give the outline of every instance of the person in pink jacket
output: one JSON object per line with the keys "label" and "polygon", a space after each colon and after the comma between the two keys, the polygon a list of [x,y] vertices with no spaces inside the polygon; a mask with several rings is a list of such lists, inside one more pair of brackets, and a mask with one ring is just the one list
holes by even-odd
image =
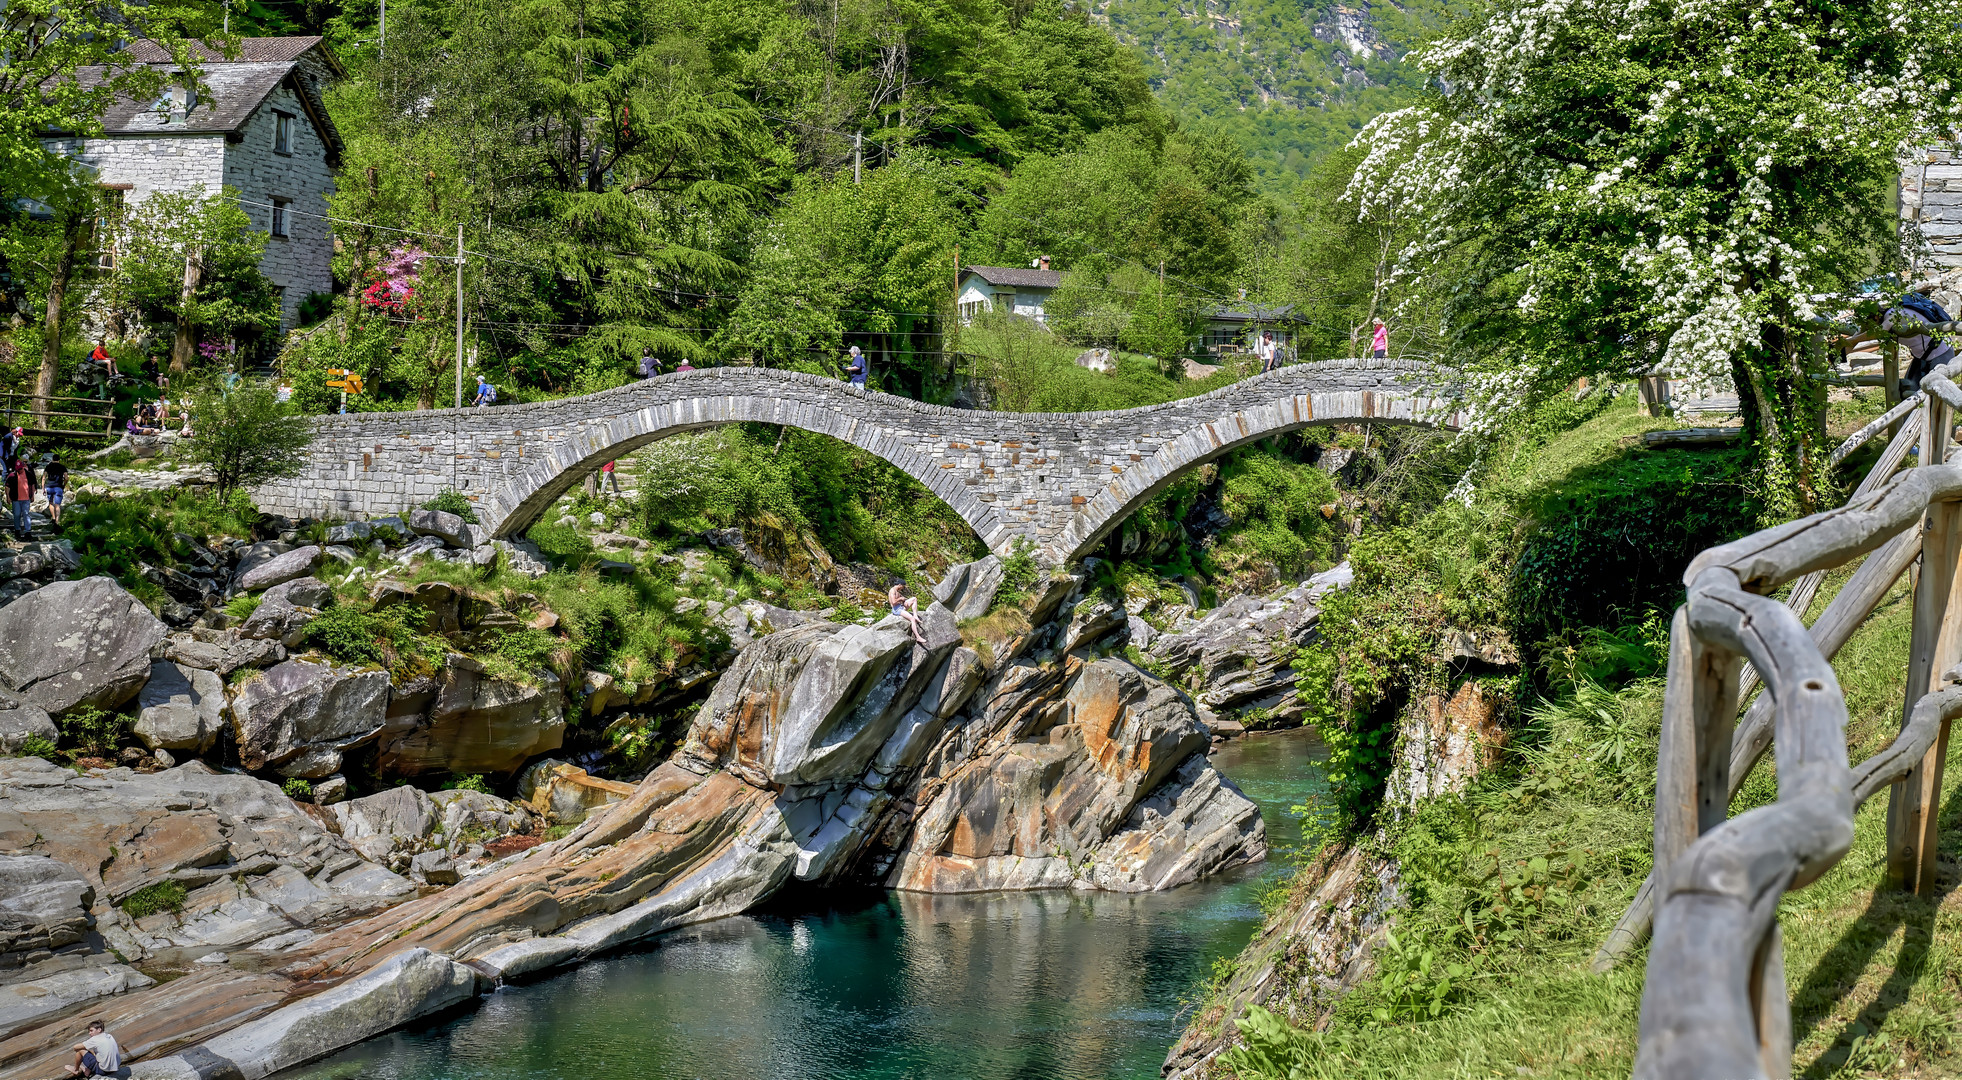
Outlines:
{"label": "person in pink jacket", "polygon": [[1374,327],[1371,342],[1371,356],[1377,358],[1387,357],[1388,341],[1387,329],[1382,319],[1379,317],[1374,320]]}

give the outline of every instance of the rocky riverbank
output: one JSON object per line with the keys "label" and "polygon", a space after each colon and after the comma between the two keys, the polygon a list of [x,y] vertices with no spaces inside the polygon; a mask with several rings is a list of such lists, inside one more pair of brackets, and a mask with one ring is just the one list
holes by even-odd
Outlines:
{"label": "rocky riverbank", "polygon": [[[282,655],[293,622],[319,616],[306,581],[324,553],[294,546],[256,610],[267,636],[207,626],[175,634],[136,604],[74,628],[103,642],[5,675],[30,719],[142,696],[155,748],[134,767],[69,770],[24,757],[0,770],[0,855],[26,900],[7,902],[0,980],[39,1005],[0,1010],[0,1078],[46,1075],[83,1015],[102,1017],[130,1048],[136,1076],[266,1075],[463,1001],[500,980],[560,966],[673,927],[747,909],[791,882],[865,882],[934,893],[1013,888],[1164,889],[1266,855],[1258,810],[1205,761],[1210,735],[1188,696],[1120,657],[1132,630],[1121,599],[1097,592],[1091,567],[1045,577],[1012,603],[995,603],[1002,567],[993,559],[955,569],[922,615],[924,643],[899,620],[777,626],[744,614],[745,643],[692,719],[680,748],[635,785],[606,781],[546,758],[525,771],[515,803],[478,792],[396,788],[326,806],[292,801],[270,782],[167,759],[232,739],[245,766],[333,788],[346,753],[376,745],[408,775],[416,761],[453,772],[504,767],[550,752],[564,721],[565,691],[511,683],[457,652],[422,686],[376,670]],[[398,601],[454,612],[459,637],[489,618],[525,620],[527,610],[473,608],[468,594],[424,597],[419,585]],[[57,604],[29,616],[19,601],[0,610],[0,623],[58,617]],[[602,709],[614,691],[589,675],[581,707]],[[121,604],[101,579],[66,584],[105,594],[95,612]]]}

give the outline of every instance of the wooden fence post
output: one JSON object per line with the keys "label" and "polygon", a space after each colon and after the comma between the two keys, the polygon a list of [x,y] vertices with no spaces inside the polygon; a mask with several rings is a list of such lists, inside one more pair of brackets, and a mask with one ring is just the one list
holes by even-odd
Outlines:
{"label": "wooden fence post", "polygon": [[[1962,615],[1962,597],[1956,597],[1958,557],[1962,557],[1962,502],[1932,503],[1923,514],[1921,563],[1915,583],[1911,647],[1902,722],[1905,728],[1919,697],[1936,688],[1942,673],[1955,664],[1962,649],[1962,630],[1955,615]],[[1887,818],[1887,874],[1889,882],[1905,890],[1929,896],[1934,888],[1940,791],[1949,731],[1949,723],[1944,720],[1934,743],[1906,778],[1891,786]],[[1925,465],[1941,464],[1946,455],[1951,419],[1950,408],[1933,394],[1929,395],[1920,462]]]}
{"label": "wooden fence post", "polygon": [[1658,752],[1658,778],[1654,840],[1654,861],[1658,884],[1666,881],[1667,867],[1700,835],[1727,819],[1731,736],[1736,714],[1741,657],[1705,645],[1689,630],[1687,605],[1679,608],[1673,618],[1663,721]]}

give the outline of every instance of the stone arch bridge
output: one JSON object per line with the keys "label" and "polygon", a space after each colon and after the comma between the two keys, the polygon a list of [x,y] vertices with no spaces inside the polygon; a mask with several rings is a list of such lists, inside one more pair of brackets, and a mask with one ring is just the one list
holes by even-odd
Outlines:
{"label": "stone arch bridge", "polygon": [[1448,370],[1405,361],[1360,358],[1290,366],[1193,398],[1128,410],[1085,413],[1006,413],[954,409],[849,387],[823,377],[768,369],[714,368],[672,374],[577,398],[500,407],[318,417],[309,461],[300,476],[260,487],[254,497],[269,512],[321,518],[365,517],[405,511],[452,487],[477,503],[479,519],[500,536],[519,535],[567,490],[603,464],[668,435],[744,421],[782,424],[835,437],[883,458],[918,480],[962,516],[992,550],[1004,553],[1017,538],[1028,538],[1043,558],[1066,562],[1087,553],[1136,508],[1188,469],[1255,440],[1314,424],[1368,422],[1457,427],[1460,420]]}

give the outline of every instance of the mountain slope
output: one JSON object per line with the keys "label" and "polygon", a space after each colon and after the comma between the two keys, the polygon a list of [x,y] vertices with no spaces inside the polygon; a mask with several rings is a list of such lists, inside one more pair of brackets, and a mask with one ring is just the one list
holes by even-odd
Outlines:
{"label": "mountain slope", "polygon": [[1332,0],[1098,0],[1092,12],[1137,51],[1149,71],[1154,92],[1185,122],[1219,127],[1244,146],[1264,188],[1286,190],[1323,154],[1344,144],[1372,117],[1409,99],[1422,86],[1422,75],[1402,59],[1411,47],[1460,7],[1441,0],[1402,0],[1401,4],[1345,6]]}

